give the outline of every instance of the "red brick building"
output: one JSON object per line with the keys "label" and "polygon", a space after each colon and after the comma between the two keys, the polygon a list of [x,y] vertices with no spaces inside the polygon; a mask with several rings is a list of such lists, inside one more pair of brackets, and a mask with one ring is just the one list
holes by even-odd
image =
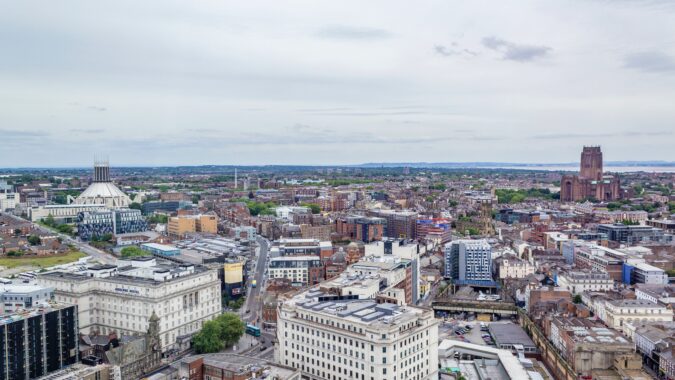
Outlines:
{"label": "red brick building", "polygon": [[579,175],[563,175],[561,182],[561,201],[566,202],[580,201],[586,199],[592,198],[601,201],[608,201],[620,199],[622,196],[619,177],[607,175],[603,175],[603,160],[601,150],[599,146],[593,146],[589,147],[584,147],[581,154],[580,171]]}

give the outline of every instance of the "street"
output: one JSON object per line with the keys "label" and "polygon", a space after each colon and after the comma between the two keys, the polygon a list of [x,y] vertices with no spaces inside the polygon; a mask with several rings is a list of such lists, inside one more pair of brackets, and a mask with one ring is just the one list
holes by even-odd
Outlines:
{"label": "street", "polygon": [[[262,290],[265,285],[265,271],[267,267],[267,259],[269,252],[269,241],[259,236],[257,240],[259,246],[258,251],[258,255],[253,272],[253,278],[257,284],[255,288],[251,287],[252,279],[247,287],[248,293],[245,303],[239,311],[242,319],[247,323],[261,328],[261,337],[257,339],[260,344],[248,350],[244,347],[241,348],[245,350],[247,355],[266,359],[272,359],[274,351],[274,341],[276,338],[276,333],[265,331],[262,327],[261,318],[262,320]],[[263,351],[259,351],[261,347],[266,347]]]}
{"label": "street", "polygon": [[[260,326],[261,310],[262,301],[261,296],[261,290],[264,286],[264,274],[266,267],[266,262],[269,249],[269,242],[265,239],[258,236],[257,241],[259,245],[258,254],[258,258],[255,265],[253,278],[257,284],[255,288],[250,285],[253,281],[249,281],[247,298],[244,304],[240,310],[242,314],[242,319],[248,323],[258,326]],[[246,312],[248,309],[250,312]]]}

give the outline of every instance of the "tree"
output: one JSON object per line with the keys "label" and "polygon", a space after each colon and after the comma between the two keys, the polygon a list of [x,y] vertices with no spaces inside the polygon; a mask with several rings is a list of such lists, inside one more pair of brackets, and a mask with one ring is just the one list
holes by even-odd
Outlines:
{"label": "tree", "polygon": [[635,195],[639,196],[640,195],[643,193],[644,189],[642,185],[636,184],[638,185],[633,186],[633,189],[635,193]]}
{"label": "tree", "polygon": [[228,306],[233,309],[235,310],[239,310],[243,305],[245,301],[245,297],[241,297],[235,300],[229,301]]}
{"label": "tree", "polygon": [[158,223],[165,224],[168,222],[168,216],[160,214],[154,214],[147,219],[149,223],[158,224]]}
{"label": "tree", "polygon": [[147,252],[136,246],[130,246],[122,248],[121,252],[121,256],[123,257],[127,257],[144,256],[148,254]]}
{"label": "tree", "polygon": [[575,295],[573,299],[573,303],[578,304],[582,303],[582,299],[581,295],[577,294],[578,295]]}
{"label": "tree", "polygon": [[33,246],[39,245],[41,242],[40,236],[32,234],[27,239],[29,243]]}
{"label": "tree", "polygon": [[55,221],[53,215],[49,214],[44,220],[44,224],[48,226],[52,226],[52,228],[55,224]]}
{"label": "tree", "polygon": [[129,206],[130,210],[131,209],[141,210],[142,209],[142,205],[140,203],[136,202],[132,202]]}
{"label": "tree", "polygon": [[99,241],[106,242],[110,242],[112,239],[112,234],[108,233],[107,233],[100,236]]}
{"label": "tree", "polygon": [[480,235],[480,231],[476,228],[472,227],[468,227],[466,231],[467,231],[470,236]]}
{"label": "tree", "polygon": [[6,255],[9,257],[19,257],[23,255],[24,254],[20,251],[8,251]]}
{"label": "tree", "polygon": [[198,204],[201,197],[199,196],[201,195],[196,194],[194,195],[192,195],[191,200],[193,204]]}
{"label": "tree", "polygon": [[224,343],[226,347],[228,347],[238,342],[241,337],[245,331],[245,324],[239,317],[239,316],[233,313],[225,313],[221,315],[216,319],[221,329],[220,334],[220,338]]}
{"label": "tree", "polygon": [[212,353],[217,352],[223,349],[224,343],[221,337],[221,325],[218,321],[214,320],[205,323],[200,331],[193,337],[193,347],[197,353]]}
{"label": "tree", "polygon": [[15,236],[19,236],[22,232],[22,230],[18,228],[14,229],[14,234]]}
{"label": "tree", "polygon": [[56,227],[57,231],[58,231],[65,234],[73,234],[73,229],[72,225],[66,224],[61,224]]}
{"label": "tree", "polygon": [[316,204],[312,203],[301,203],[301,206],[308,207],[310,210],[312,214],[319,214],[321,210],[320,206]]}

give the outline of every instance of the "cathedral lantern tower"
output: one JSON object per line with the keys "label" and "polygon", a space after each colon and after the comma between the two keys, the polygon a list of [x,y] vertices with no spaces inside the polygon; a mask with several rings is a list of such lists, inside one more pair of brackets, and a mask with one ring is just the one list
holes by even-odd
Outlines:
{"label": "cathedral lantern tower", "polygon": [[601,180],[603,175],[603,159],[601,150],[599,146],[592,146],[586,147],[586,146],[582,149],[580,164],[580,173],[579,177],[582,178],[592,180]]}

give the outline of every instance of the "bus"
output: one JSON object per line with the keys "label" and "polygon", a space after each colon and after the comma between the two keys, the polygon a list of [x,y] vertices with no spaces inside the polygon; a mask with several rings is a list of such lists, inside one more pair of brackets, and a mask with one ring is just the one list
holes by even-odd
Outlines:
{"label": "bus", "polygon": [[262,336],[261,335],[261,333],[260,328],[257,327],[253,325],[247,324],[246,327],[246,333],[253,336],[258,337]]}

